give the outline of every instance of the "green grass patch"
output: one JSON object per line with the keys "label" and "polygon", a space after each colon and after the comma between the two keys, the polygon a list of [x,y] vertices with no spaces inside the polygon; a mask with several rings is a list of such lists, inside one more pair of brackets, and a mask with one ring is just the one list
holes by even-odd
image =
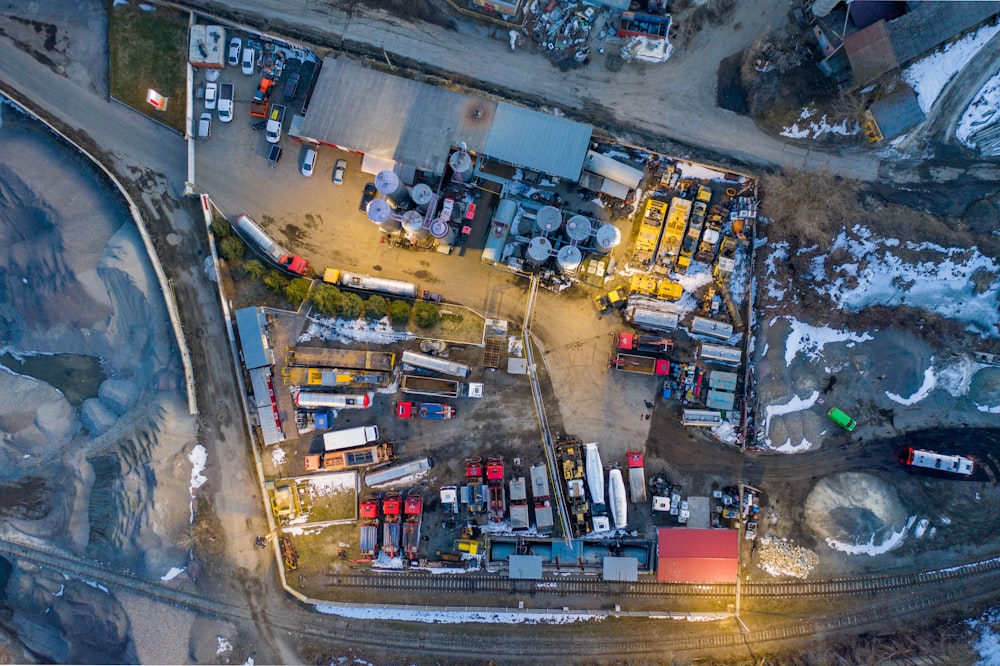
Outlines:
{"label": "green grass patch", "polygon": [[437,308],[441,317],[436,325],[428,328],[419,327],[412,317],[407,330],[421,337],[474,344],[480,344],[482,340],[485,321],[481,316],[463,306],[453,305],[436,305],[432,306]]}
{"label": "green grass patch", "polygon": [[311,504],[308,514],[308,523],[353,519],[356,517],[357,496],[353,490],[324,495],[312,493]]}
{"label": "green grass patch", "polygon": [[[109,8],[109,55],[110,84],[112,96],[142,113],[156,119],[181,132],[185,132],[186,64],[188,37],[186,15],[158,5],[155,10],[146,11],[130,4],[118,4]],[[156,110],[145,101],[149,87],[169,98],[166,112]]]}

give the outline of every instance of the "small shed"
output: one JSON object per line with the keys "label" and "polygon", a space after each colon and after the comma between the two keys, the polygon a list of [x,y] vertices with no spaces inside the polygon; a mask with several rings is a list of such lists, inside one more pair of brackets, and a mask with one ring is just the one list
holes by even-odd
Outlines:
{"label": "small shed", "polygon": [[189,51],[188,60],[193,67],[201,68],[222,69],[226,62],[226,30],[222,26],[197,24],[191,26],[189,37]]}
{"label": "small shed", "polygon": [[534,555],[510,555],[508,559],[509,569],[509,579],[541,580],[542,576],[543,557]]}
{"label": "small shed", "polygon": [[710,336],[722,340],[728,340],[733,334],[733,325],[703,317],[694,316],[690,329],[692,333]]}
{"label": "small shed", "polygon": [[634,582],[638,580],[638,560],[631,557],[614,557],[608,556],[603,559],[603,580],[609,581]]}
{"label": "small shed", "polygon": [[249,370],[254,368],[273,365],[274,361],[273,351],[269,345],[266,331],[267,319],[262,309],[254,307],[247,307],[235,311],[236,322],[243,356],[244,366]]}
{"label": "small shed", "polygon": [[738,574],[739,531],[727,529],[660,528],[658,532],[657,581],[663,582],[735,583]]}
{"label": "small shed", "polygon": [[926,117],[918,102],[917,96],[912,88],[907,84],[900,82],[890,94],[872,103],[864,113],[864,131],[870,142],[875,142],[896,137],[906,132],[923,122]]}
{"label": "small shed", "polygon": [[730,365],[739,365],[742,361],[742,352],[739,348],[709,343],[702,343],[700,346],[700,359],[707,361],[712,361]]}

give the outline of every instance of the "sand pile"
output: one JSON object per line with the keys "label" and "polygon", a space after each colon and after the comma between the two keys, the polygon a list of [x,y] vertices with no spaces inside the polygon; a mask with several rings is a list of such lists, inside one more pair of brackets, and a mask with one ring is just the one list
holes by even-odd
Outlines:
{"label": "sand pile", "polygon": [[853,554],[879,554],[900,544],[908,526],[908,515],[894,488],[882,479],[864,473],[843,473],[821,479],[806,498],[804,513],[807,526],[832,548]]}

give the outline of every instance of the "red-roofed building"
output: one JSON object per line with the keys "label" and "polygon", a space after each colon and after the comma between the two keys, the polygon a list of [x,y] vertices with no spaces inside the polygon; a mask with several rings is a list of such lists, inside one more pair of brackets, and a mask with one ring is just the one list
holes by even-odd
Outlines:
{"label": "red-roofed building", "polygon": [[734,583],[738,575],[739,530],[723,529],[662,528],[658,529],[657,579],[661,582],[685,582]]}

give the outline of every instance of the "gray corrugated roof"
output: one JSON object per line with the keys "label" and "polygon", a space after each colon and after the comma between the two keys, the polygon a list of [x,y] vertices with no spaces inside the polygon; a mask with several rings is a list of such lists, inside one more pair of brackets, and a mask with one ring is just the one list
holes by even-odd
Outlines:
{"label": "gray corrugated roof", "polygon": [[889,95],[872,103],[869,108],[877,123],[882,134],[885,139],[890,139],[903,133],[925,120],[925,115],[920,107],[916,96],[912,88],[908,85],[900,83],[896,89]]}
{"label": "gray corrugated roof", "polygon": [[510,555],[508,560],[509,566],[509,578],[514,579],[526,579],[537,580],[542,578],[542,570],[543,560],[541,556],[525,555]]}
{"label": "gray corrugated roof", "polygon": [[497,105],[496,114],[483,152],[487,155],[508,163],[536,170],[575,181],[579,178],[591,138],[593,127],[502,102]]}
{"label": "gray corrugated roof", "polygon": [[301,132],[304,137],[408,164],[420,169],[442,173],[451,146],[464,141],[472,151],[480,151],[485,144],[497,105],[492,101],[373,70],[346,56],[331,56],[324,61]]}
{"label": "gray corrugated roof", "polygon": [[254,394],[253,399],[254,407],[258,415],[258,421],[261,431],[263,441],[266,446],[276,444],[284,440],[284,436],[280,429],[278,419],[271,396],[268,383],[271,378],[271,372],[269,367],[254,368],[249,371]]}
{"label": "gray corrugated roof", "polygon": [[630,582],[637,581],[638,577],[638,560],[631,557],[614,557],[608,556],[603,559],[603,580],[610,581],[623,581]]}
{"label": "gray corrugated roof", "polygon": [[272,365],[274,363],[273,352],[267,345],[264,329],[266,322],[266,315],[256,307],[248,307],[235,311],[236,320],[245,367],[249,369]]}
{"label": "gray corrugated roof", "polygon": [[922,3],[907,14],[886,23],[886,28],[899,64],[904,65],[955,36],[973,27],[1000,12],[1000,2],[986,2],[955,0]]}
{"label": "gray corrugated roof", "polygon": [[899,65],[884,21],[880,21],[861,30],[847,36],[843,40],[844,49],[848,57],[857,85],[863,85],[898,67]]}

